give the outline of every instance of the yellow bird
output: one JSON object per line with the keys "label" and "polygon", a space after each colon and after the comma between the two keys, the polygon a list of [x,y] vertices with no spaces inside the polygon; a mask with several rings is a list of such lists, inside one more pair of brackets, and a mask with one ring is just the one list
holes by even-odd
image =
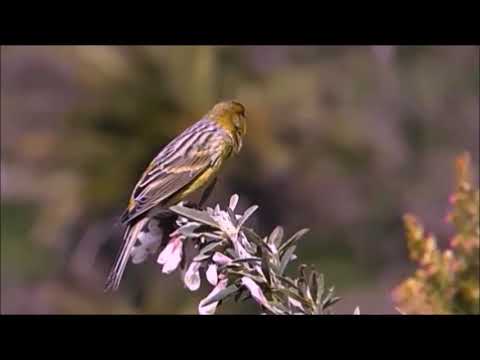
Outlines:
{"label": "yellow bird", "polygon": [[138,235],[150,218],[179,202],[198,190],[205,188],[201,203],[211,190],[216,180],[216,176],[223,164],[233,153],[238,154],[242,147],[242,140],[246,133],[246,118],[244,106],[236,101],[225,101],[217,104],[200,120],[185,130],[160,151],[147,168],[133,190],[128,206],[120,220],[127,226],[124,234],[123,243],[105,284],[105,291],[117,289],[119,285]]}

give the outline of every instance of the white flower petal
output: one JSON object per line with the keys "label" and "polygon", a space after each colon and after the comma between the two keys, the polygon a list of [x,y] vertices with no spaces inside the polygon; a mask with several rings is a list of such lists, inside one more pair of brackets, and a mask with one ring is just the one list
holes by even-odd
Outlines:
{"label": "white flower petal", "polygon": [[241,281],[243,285],[247,287],[250,292],[252,296],[256,301],[258,303],[267,307],[269,307],[269,306],[268,302],[263,293],[261,289],[251,278],[247,277],[242,277]]}
{"label": "white flower petal", "polygon": [[214,262],[218,264],[219,265],[223,265],[227,264],[233,260],[229,257],[219,252],[215,252],[212,258]]}
{"label": "white flower petal", "polygon": [[184,282],[188,289],[192,291],[195,291],[199,289],[201,281],[200,278],[199,269],[202,263],[198,262],[192,262],[189,267],[184,277]]}
{"label": "white flower petal", "polygon": [[165,248],[160,254],[157,260],[158,263],[164,265],[162,271],[164,273],[168,274],[175,270],[178,266],[181,260],[182,256],[182,243],[183,237],[179,236],[179,237],[172,238]]}
{"label": "white flower petal", "polygon": [[225,279],[219,282],[218,282],[217,286],[212,290],[208,296],[201,301],[200,302],[198,308],[199,314],[204,315],[210,315],[214,314],[218,305],[218,301],[210,304],[206,306],[203,306],[208,300],[222,290],[226,288],[227,283],[228,279]]}
{"label": "white flower petal", "polygon": [[207,270],[206,275],[207,279],[211,285],[216,286],[218,282],[217,270],[217,266],[214,264],[210,264]]}

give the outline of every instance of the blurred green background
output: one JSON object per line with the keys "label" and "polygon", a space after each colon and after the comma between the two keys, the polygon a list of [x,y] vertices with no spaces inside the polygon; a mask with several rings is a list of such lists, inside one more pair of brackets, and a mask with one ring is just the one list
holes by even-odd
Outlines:
{"label": "blurred green background", "polygon": [[[408,261],[401,220],[402,214],[409,210],[424,220],[427,229],[446,239],[452,231],[442,222],[448,207],[447,198],[453,187],[453,158],[464,150],[471,152],[475,166],[479,161],[479,47],[459,46],[411,47],[381,46],[324,46],[318,47],[252,46],[151,46],[1,46],[1,313],[196,313],[199,300],[209,292],[205,281],[201,290],[192,294],[184,288],[178,273],[163,275],[153,259],[141,265],[129,265],[119,293],[103,294],[103,283],[121,240],[121,227],[116,224],[136,181],[153,156],[175,135],[198,119],[218,101],[235,98],[247,107],[248,132],[241,155],[228,163],[208,204],[226,204],[232,193],[239,193],[241,208],[254,204],[261,206],[251,223],[261,234],[271,231],[275,225],[284,225],[287,235],[305,226],[312,230],[299,245],[299,261],[316,265],[343,300],[335,308],[335,313],[351,313],[357,304],[363,313],[396,313],[390,297],[392,288],[413,269]],[[256,313],[252,304],[226,304],[219,309],[221,313]]]}

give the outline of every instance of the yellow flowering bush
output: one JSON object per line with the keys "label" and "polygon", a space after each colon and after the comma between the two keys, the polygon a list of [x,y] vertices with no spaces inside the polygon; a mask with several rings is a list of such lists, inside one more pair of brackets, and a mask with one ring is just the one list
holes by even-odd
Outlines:
{"label": "yellow flowering bush", "polygon": [[426,233],[420,222],[412,214],[404,215],[404,222],[406,230],[406,238],[410,259],[417,263],[418,267],[414,275],[402,282],[393,292],[393,297],[400,311],[407,314],[480,314],[480,295],[479,284],[480,280],[479,221],[479,189],[474,186],[471,172],[469,155],[465,153],[456,159],[456,189],[449,199],[452,207],[445,220],[454,226],[455,234],[450,240],[448,249],[444,250],[439,249],[434,235]]}

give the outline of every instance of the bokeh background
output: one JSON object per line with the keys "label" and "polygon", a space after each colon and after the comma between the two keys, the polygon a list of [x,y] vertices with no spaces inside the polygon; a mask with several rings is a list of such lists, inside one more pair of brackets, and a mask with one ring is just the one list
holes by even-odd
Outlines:
{"label": "bokeh background", "polygon": [[[141,265],[129,265],[118,293],[103,294],[103,282],[121,241],[121,228],[116,224],[136,181],[153,156],[180,131],[201,117],[213,104],[223,99],[236,99],[245,104],[249,120],[247,137],[241,155],[227,165],[208,204],[226,204],[231,194],[239,193],[243,209],[252,204],[261,206],[251,224],[261,233],[269,232],[277,225],[284,225],[287,235],[305,226],[312,229],[297,248],[300,261],[316,265],[343,300],[336,305],[335,313],[351,313],[357,304],[363,313],[378,314],[396,313],[390,291],[414,269],[407,257],[401,218],[406,211],[416,213],[440,239],[447,239],[452,230],[443,221],[454,182],[453,158],[461,152],[470,151],[477,174],[479,159],[479,47],[462,46],[411,47],[407,46],[329,46],[315,47],[257,46],[168,46],[57,46],[49,47],[1,46],[1,313],[125,313],[196,314],[198,301],[210,291],[205,285],[195,294],[184,288],[178,272],[165,276],[153,259]],[[220,313],[256,313],[252,304],[226,304],[218,309]]]}

